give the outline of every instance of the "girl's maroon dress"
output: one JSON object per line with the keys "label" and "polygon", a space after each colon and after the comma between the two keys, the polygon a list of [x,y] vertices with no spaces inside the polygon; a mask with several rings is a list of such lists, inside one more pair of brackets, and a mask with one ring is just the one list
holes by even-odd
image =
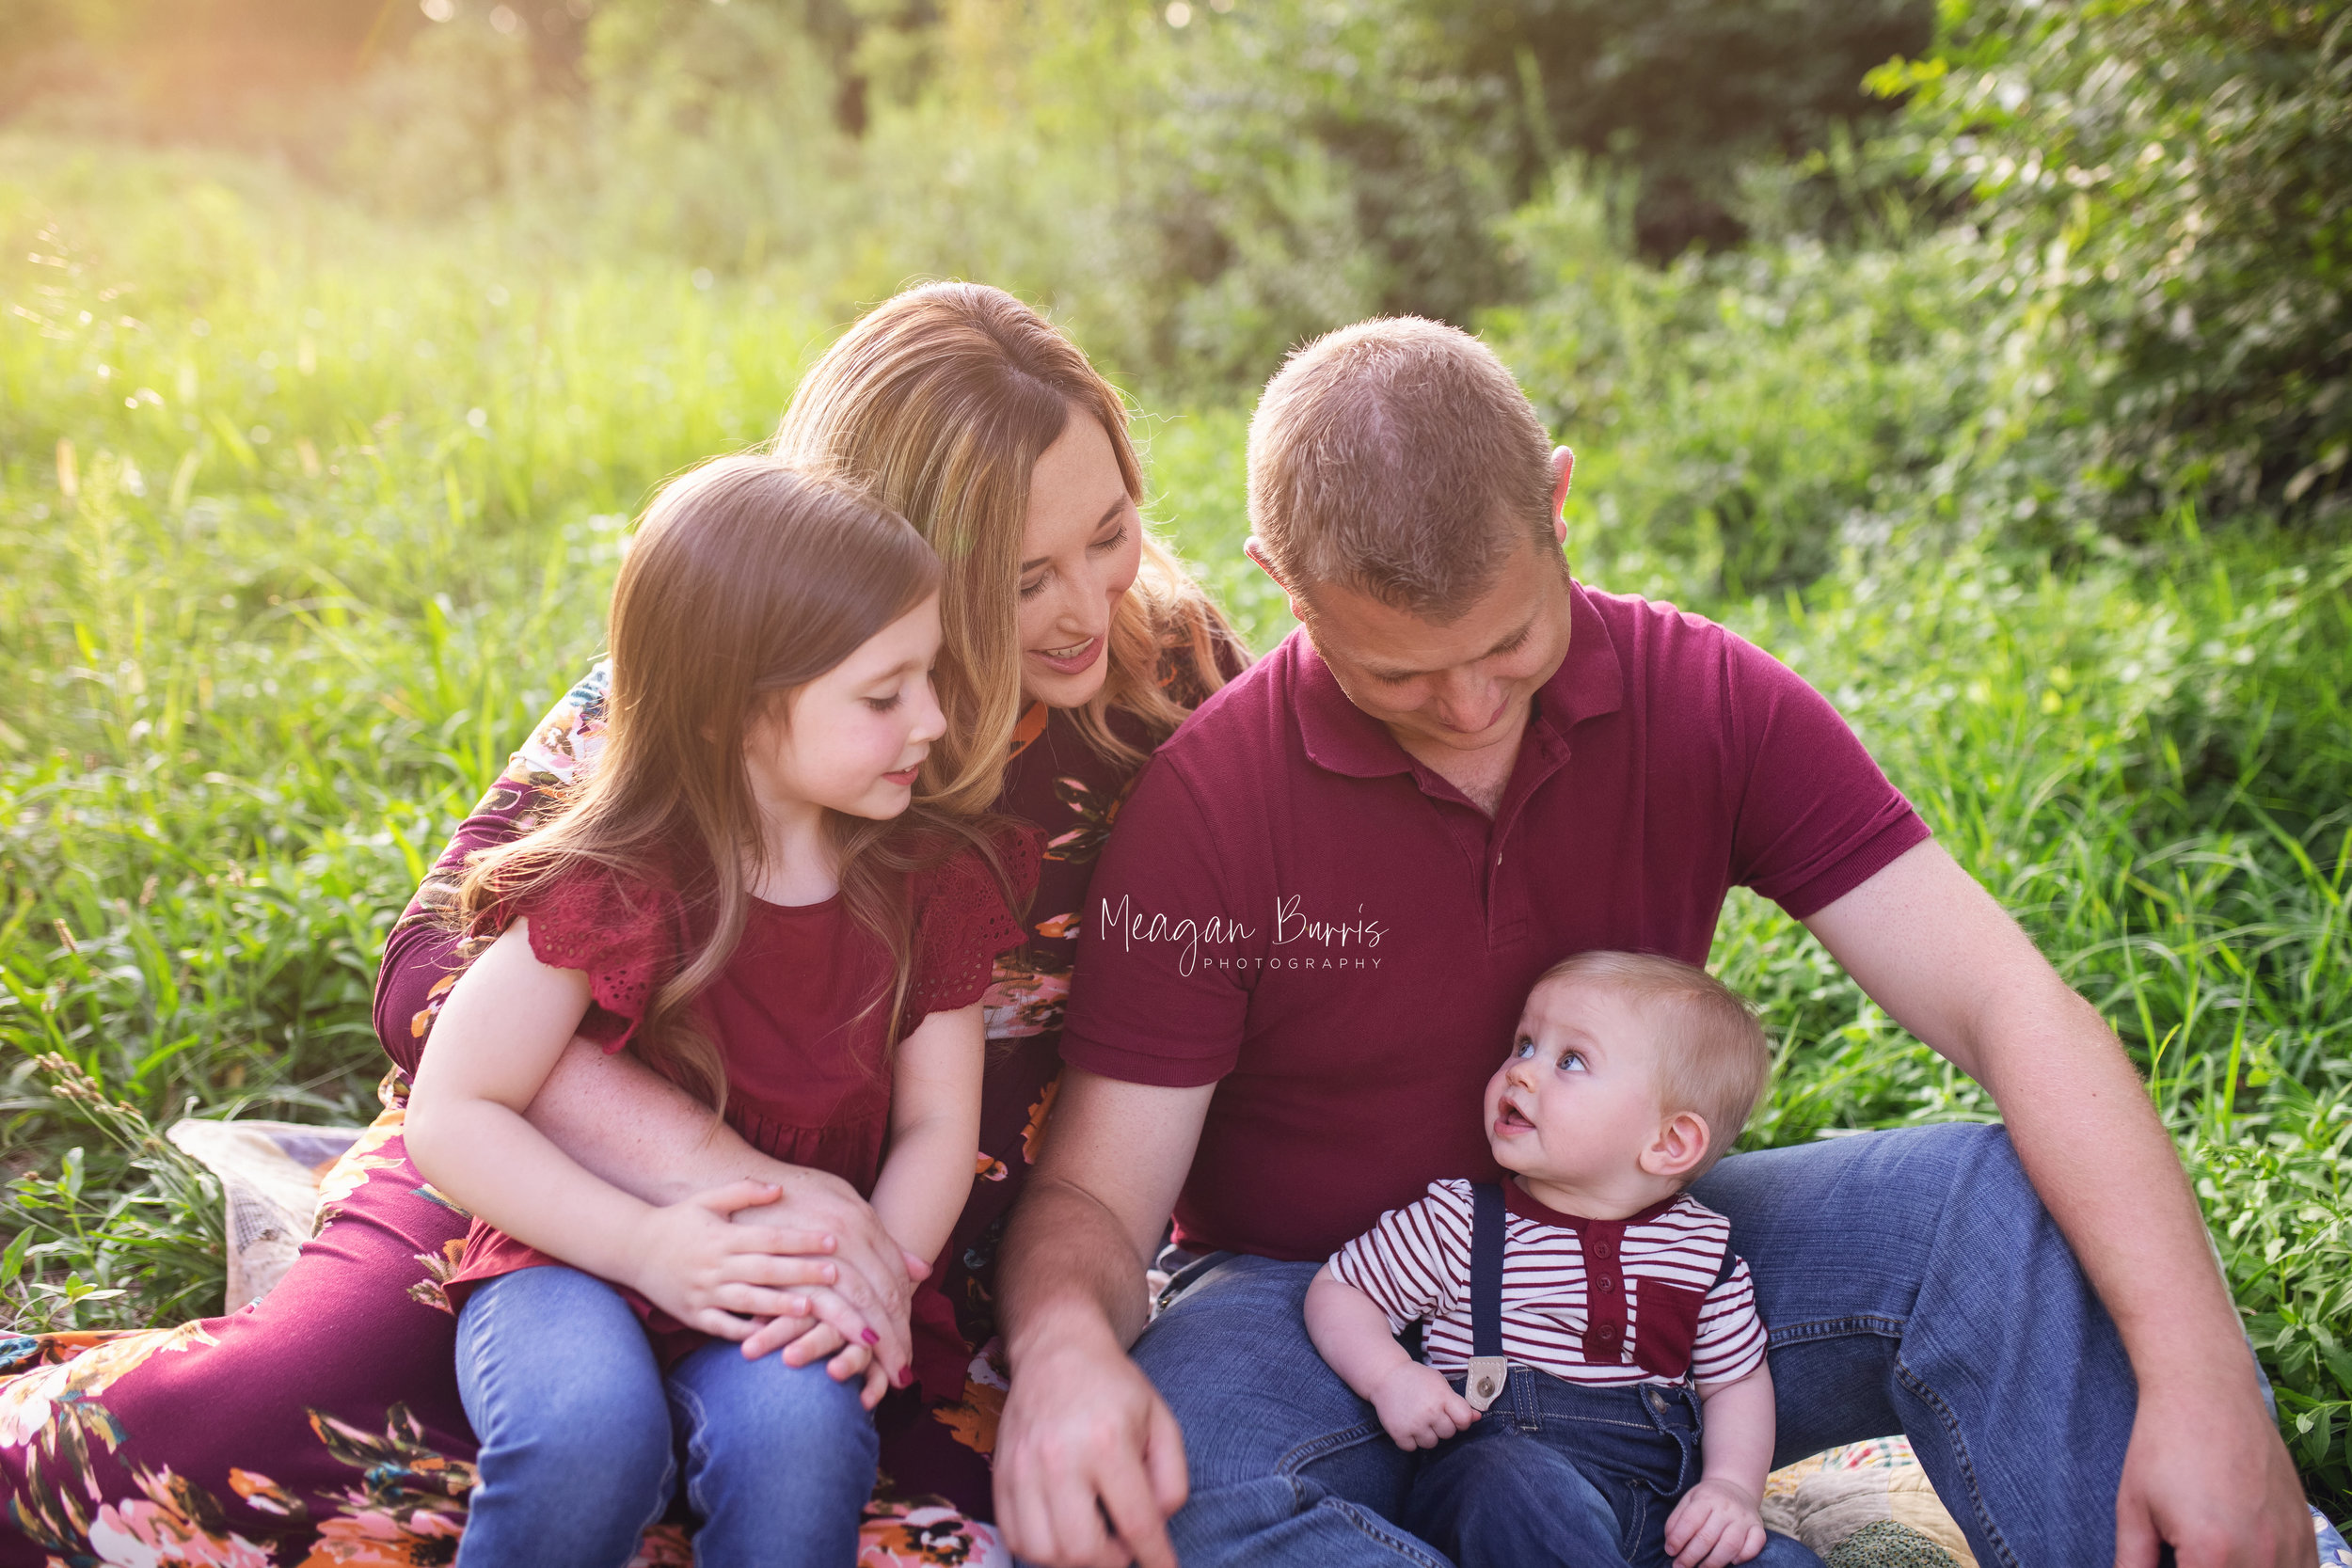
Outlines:
{"label": "girl's maroon dress", "polygon": [[[228,1317],[133,1333],[29,1336],[0,1340],[0,1478],[13,1531],[0,1531],[0,1568],[20,1564],[177,1563],[250,1568],[445,1563],[453,1560],[473,1477],[474,1444],[456,1394],[449,1285],[463,1254],[469,1219],[422,1182],[405,1158],[401,1131],[406,1079],[427,1043],[434,1016],[469,954],[437,917],[466,855],[522,832],[596,745],[605,691],[600,669],[567,694],[465,822],[389,937],[375,1001],[376,1033],[395,1066],[383,1082],[384,1113],[324,1181],[319,1229],[286,1279],[262,1302]],[[996,810],[1039,831],[1043,854],[1024,945],[998,957],[985,996],[990,1041],[978,1165],[970,1198],[933,1278],[964,1359],[961,1387],[890,1397],[880,1410],[884,1481],[867,1515],[862,1564],[975,1564],[1002,1559],[991,1530],[987,1465],[1006,1384],[993,1322],[992,1277],[1004,1218],[1034,1157],[1057,1081],[1059,1027],[1091,868],[1134,771],[1090,748],[1067,713],[1039,707],[1025,716]],[[1189,707],[1205,693],[1189,662],[1177,657],[1166,672],[1170,693]],[[1114,713],[1113,729],[1141,754],[1154,744],[1141,725]],[[646,1562],[686,1561],[675,1542],[648,1537]]]}

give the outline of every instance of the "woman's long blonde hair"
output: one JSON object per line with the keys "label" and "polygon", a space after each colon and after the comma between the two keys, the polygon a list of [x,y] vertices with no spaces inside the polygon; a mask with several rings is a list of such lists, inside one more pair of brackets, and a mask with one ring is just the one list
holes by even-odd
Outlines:
{"label": "woman's long blonde hair", "polygon": [[[946,564],[938,689],[948,729],[925,768],[925,799],[952,812],[973,816],[993,805],[1021,709],[1016,594],[1032,467],[1074,414],[1098,420],[1110,438],[1130,498],[1140,503],[1144,484],[1122,399],[1070,340],[1015,296],[983,284],[935,283],[905,291],[866,314],[826,352],[799,386],[771,449],[783,460],[848,475],[921,531]],[[1132,713],[1156,739],[1172,731],[1198,699],[1223,685],[1225,666],[1248,661],[1236,637],[1171,553],[1145,530],[1138,578],[1115,610],[1108,638],[1108,674],[1101,692],[1073,717],[1089,744],[1112,761],[1138,762],[1141,753],[1111,731],[1112,709]],[[1178,651],[1189,653],[1198,680],[1182,698],[1163,686],[1163,660]]]}
{"label": "woman's long blonde hair", "polygon": [[[720,1110],[726,1082],[720,1049],[694,1025],[690,1005],[723,971],[738,947],[751,903],[746,873],[765,861],[765,839],[743,751],[750,727],[779,705],[940,589],[938,558],[902,518],[861,491],[760,454],[712,460],[671,482],[654,498],[631,540],[612,596],[610,689],[606,735],[595,763],[551,819],[517,841],[473,857],[460,885],[452,916],[469,930],[493,927],[584,873],[609,879],[623,921],[663,911],[662,895],[677,899],[677,952],[653,955],[658,968],[634,1044],[644,1059]],[[825,813],[845,910],[884,945],[893,976],[868,1006],[889,1005],[886,1040],[895,1038],[913,967],[908,875],[966,846],[997,863],[981,824],[920,801],[888,821]]]}

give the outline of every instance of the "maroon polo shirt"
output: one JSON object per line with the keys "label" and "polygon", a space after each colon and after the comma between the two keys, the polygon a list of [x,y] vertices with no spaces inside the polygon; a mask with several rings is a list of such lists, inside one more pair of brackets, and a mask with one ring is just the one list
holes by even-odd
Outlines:
{"label": "maroon polo shirt", "polygon": [[1481,1097],[1535,976],[1563,956],[1590,949],[1643,950],[1704,964],[1726,890],[1746,884],[1802,918],[1836,900],[1930,833],[1829,703],[1785,666],[1721,626],[1670,606],[1574,587],[1569,653],[1537,695],[1511,779],[1491,820],[1348,700],[1302,631],[1208,700],[1152,760],[1125,805],[1091,882],[1062,1048],[1065,1061],[1110,1078],[1162,1086],[1218,1085],[1175,1215],[1184,1243],[1296,1259],[1324,1257],[1440,1178],[1495,1176],[1481,1123]]}

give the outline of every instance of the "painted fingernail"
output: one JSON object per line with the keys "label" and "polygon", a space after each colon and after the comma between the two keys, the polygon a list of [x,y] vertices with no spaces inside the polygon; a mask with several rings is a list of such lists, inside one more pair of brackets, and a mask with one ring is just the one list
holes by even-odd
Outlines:
{"label": "painted fingernail", "polygon": [[902,1388],[909,1386],[913,1381],[912,1368],[902,1368],[893,1380],[894,1386]]}
{"label": "painted fingernail", "polygon": [[863,1340],[869,1346],[875,1346],[879,1344],[879,1335],[869,1327],[861,1330]]}

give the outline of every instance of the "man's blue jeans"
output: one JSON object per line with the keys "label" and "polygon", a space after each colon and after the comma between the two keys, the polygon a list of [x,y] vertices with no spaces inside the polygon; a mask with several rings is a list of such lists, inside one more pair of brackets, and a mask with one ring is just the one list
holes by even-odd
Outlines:
{"label": "man's blue jeans", "polygon": [[457,1364],[461,1398],[481,1442],[479,1474],[457,1559],[460,1568],[561,1562],[568,1568],[626,1568],[645,1528],[662,1515],[682,1463],[688,1502],[698,1521],[692,1542],[697,1568],[836,1568],[854,1560],[861,1513],[875,1482],[878,1439],[853,1383],[835,1383],[820,1365],[791,1369],[775,1354],[748,1362],[734,1342],[707,1343],[662,1373],[640,1321],[611,1285],[567,1268],[542,1265],[475,1286],[459,1317]]}
{"label": "man's blue jeans", "polygon": [[[1986,1568],[2074,1568],[2112,1561],[2115,1499],[2136,1405],[2136,1383],[2115,1330],[1997,1127],[1948,1125],[1848,1137],[1725,1159],[1692,1192],[1731,1220],[1735,1248],[1749,1261],[1769,1331],[1782,1464],[1837,1444],[1903,1432]],[[1399,1525],[1415,1465],[1318,1355],[1303,1330],[1303,1292],[1320,1264],[1239,1258],[1215,1270],[1159,1315],[1134,1352],[1184,1426],[1192,1497],[1169,1526],[1184,1568],[1241,1564],[1306,1568],[1446,1568],[1446,1559]]]}

